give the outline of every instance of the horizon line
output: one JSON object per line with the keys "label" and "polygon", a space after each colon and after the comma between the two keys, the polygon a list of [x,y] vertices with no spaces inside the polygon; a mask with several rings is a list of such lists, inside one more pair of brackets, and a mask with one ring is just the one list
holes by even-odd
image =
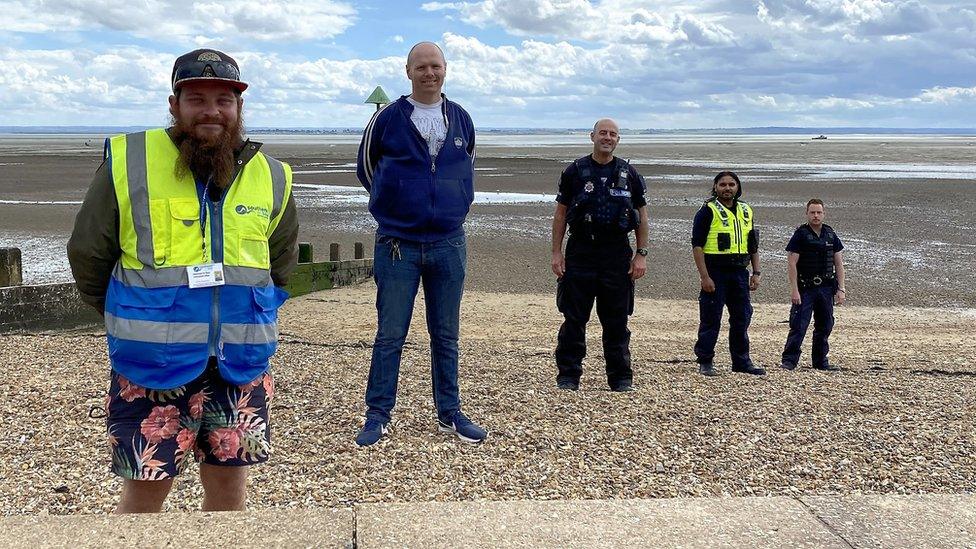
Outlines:
{"label": "horizon line", "polygon": [[[700,127],[678,128],[620,128],[624,131],[657,132],[667,133],[676,132],[727,131],[770,130],[811,131],[815,132],[865,130],[907,131],[976,132],[976,127],[893,126],[790,126],[768,125],[764,126]],[[136,128],[145,129],[159,127],[159,125],[129,124],[113,125],[80,125],[65,124],[61,125],[0,125],[0,130],[57,129],[125,129]],[[257,126],[246,129],[251,132],[262,131],[350,131],[361,132],[362,128],[355,126]],[[505,130],[526,131],[591,131],[592,127],[566,127],[548,126],[532,127],[510,126],[485,126],[477,129],[491,131]]]}

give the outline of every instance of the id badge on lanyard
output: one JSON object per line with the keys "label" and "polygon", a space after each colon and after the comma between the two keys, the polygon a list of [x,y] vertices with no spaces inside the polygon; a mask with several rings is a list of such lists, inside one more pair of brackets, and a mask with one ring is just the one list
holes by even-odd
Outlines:
{"label": "id badge on lanyard", "polygon": [[201,288],[217,286],[221,286],[225,284],[223,265],[222,262],[190,266],[186,267],[187,271],[189,288]]}
{"label": "id badge on lanyard", "polygon": [[[217,286],[221,286],[225,284],[224,271],[222,262],[212,262],[199,265],[195,265],[186,267],[187,273],[188,284],[190,288],[203,288]],[[204,188],[201,200],[200,223],[203,246],[202,252],[204,261],[207,259],[206,246],[206,216],[207,210],[206,206],[207,200],[206,196],[209,188],[209,180],[207,184]]]}

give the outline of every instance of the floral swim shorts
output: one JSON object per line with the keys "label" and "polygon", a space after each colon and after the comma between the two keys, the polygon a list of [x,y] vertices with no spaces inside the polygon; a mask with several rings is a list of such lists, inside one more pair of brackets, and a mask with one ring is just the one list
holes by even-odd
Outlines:
{"label": "floral swim shorts", "polygon": [[186,385],[166,390],[156,390],[140,387],[113,371],[106,405],[108,437],[112,453],[111,471],[124,479],[143,480],[161,480],[174,477],[185,468],[190,459],[220,466],[245,466],[266,461],[270,453],[269,407],[274,391],[273,377],[267,372],[245,385],[231,385],[220,377],[215,361],[211,359],[204,373]]}

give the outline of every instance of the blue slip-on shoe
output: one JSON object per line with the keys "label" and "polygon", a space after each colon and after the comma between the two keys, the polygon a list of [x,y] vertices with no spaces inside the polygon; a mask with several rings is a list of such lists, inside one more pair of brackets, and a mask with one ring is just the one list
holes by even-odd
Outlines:
{"label": "blue slip-on shoe", "polygon": [[357,436],[355,441],[358,446],[363,447],[372,445],[379,441],[385,435],[390,431],[386,424],[376,420],[368,419]]}
{"label": "blue slip-on shoe", "polygon": [[462,413],[458,410],[450,419],[450,421],[438,420],[438,428],[441,433],[455,433],[462,441],[475,444],[480,443],[488,436],[487,431],[471,421]]}

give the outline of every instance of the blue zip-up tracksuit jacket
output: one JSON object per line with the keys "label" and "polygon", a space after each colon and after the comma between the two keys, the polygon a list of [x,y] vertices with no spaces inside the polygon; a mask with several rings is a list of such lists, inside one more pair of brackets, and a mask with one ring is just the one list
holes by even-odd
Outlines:
{"label": "blue zip-up tracksuit jacket", "polygon": [[427,144],[410,119],[414,107],[404,95],[375,114],[364,131],[357,161],[357,176],[370,195],[369,210],[378,223],[378,233],[409,241],[430,242],[462,235],[464,221],[474,197],[473,168],[475,153],[475,132],[471,118],[463,108],[444,97],[441,110],[448,128],[445,141],[436,158],[431,158]]}

